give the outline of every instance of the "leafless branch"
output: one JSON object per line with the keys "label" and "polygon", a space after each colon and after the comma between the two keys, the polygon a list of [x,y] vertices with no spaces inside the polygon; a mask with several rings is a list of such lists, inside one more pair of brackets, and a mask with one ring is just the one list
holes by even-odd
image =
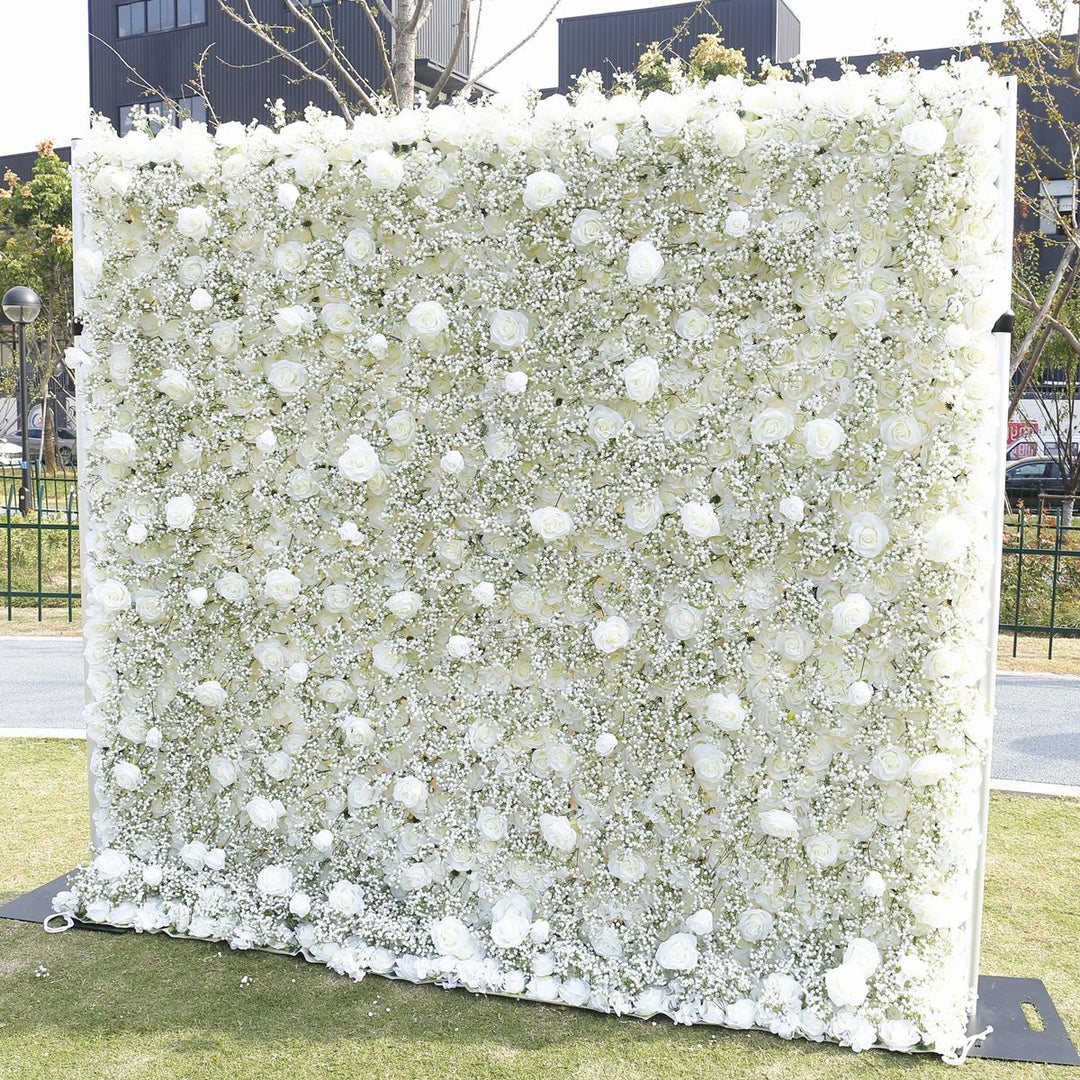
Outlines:
{"label": "leafless branch", "polygon": [[467,83],[461,92],[466,95],[470,93],[476,84],[535,37],[547,22],[562,0],[554,0],[541,19],[527,36],[520,40],[493,63],[479,73],[471,74]]}
{"label": "leafless branch", "polygon": [[430,91],[428,98],[429,104],[434,104],[437,100],[453,74],[455,65],[467,35],[469,20],[469,0],[461,0],[461,5],[454,44],[448,59],[445,63],[443,72]]}
{"label": "leafless branch", "polygon": [[216,126],[219,122],[219,118],[214,108],[205,83],[205,69],[206,61],[210,52],[217,43],[211,42],[204,48],[194,66],[195,74],[192,82],[192,86],[205,102],[210,120]]}
{"label": "leafless branch", "polygon": [[385,33],[378,20],[376,13],[366,0],[360,0],[360,4],[374,32],[379,49],[380,60],[387,78],[390,93],[396,100],[397,94],[396,81],[394,77],[392,62],[387,46]]}

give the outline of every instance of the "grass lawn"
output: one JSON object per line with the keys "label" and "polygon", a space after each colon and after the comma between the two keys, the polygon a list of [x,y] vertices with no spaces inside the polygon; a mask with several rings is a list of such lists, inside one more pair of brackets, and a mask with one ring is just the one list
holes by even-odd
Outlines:
{"label": "grass lawn", "polygon": [[[873,1052],[862,1054],[767,1036],[614,1017],[367,977],[360,985],[298,959],[258,953],[236,953],[205,943],[146,935],[73,932],[48,937],[39,927],[0,920],[0,1079],[5,1080],[159,1080],[312,1080],[316,1078],[501,1078],[572,1077],[581,1080],[652,1078],[835,1080],[850,1077],[950,1077],[956,1074],[936,1060]],[[1080,900],[1076,887],[1080,802],[996,795],[992,811],[983,972],[1042,977],[1074,1037],[1080,1035]],[[84,744],[57,740],[1,740],[0,745],[0,900],[21,893],[62,873],[78,862],[87,840]],[[1064,1068],[971,1061],[968,1074],[983,1080],[1070,1076]],[[49,977],[34,977],[40,964]]]}

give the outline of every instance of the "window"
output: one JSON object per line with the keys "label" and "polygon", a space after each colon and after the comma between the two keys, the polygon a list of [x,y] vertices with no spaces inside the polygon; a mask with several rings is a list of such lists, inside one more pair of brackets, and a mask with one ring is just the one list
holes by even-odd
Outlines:
{"label": "window", "polygon": [[120,38],[170,30],[180,27],[206,22],[206,0],[137,0],[135,2],[120,4],[117,8],[118,34]]}
{"label": "window", "polygon": [[1043,211],[1040,216],[1040,232],[1046,235],[1064,235],[1062,218],[1071,223],[1075,222],[1075,181],[1067,179],[1045,180],[1042,184],[1043,198]]}
{"label": "window", "polygon": [[1035,462],[1033,463],[1027,463],[1010,469],[1008,475],[1011,480],[1042,478],[1045,474],[1046,464],[1043,462]]}
{"label": "window", "polygon": [[199,96],[183,96],[175,99],[180,108],[179,117],[172,107],[159,99],[145,100],[121,107],[119,114],[119,131],[122,136],[133,128],[134,111],[140,107],[148,114],[152,128],[156,126],[178,125],[187,119],[206,123],[208,116],[206,100]]}

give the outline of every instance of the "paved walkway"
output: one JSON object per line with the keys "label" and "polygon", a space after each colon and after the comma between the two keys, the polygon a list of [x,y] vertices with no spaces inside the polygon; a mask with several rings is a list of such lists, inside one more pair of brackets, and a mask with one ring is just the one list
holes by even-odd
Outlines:
{"label": "paved walkway", "polygon": [[[992,774],[1005,788],[1009,782],[1080,787],[1080,677],[1005,673],[998,676],[998,708]],[[0,729],[6,734],[26,734],[33,729],[53,729],[53,734],[71,736],[81,734],[82,673],[81,640],[76,638],[0,638]]]}

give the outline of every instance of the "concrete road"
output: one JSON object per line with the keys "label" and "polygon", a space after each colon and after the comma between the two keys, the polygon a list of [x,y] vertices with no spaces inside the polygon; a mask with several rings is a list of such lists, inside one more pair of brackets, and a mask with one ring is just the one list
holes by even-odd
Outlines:
{"label": "concrete road", "polygon": [[[998,677],[998,717],[995,733],[993,773],[994,779],[1080,786],[1080,677],[1005,673]],[[79,639],[0,637],[0,728],[81,728],[82,678],[81,643]]]}

